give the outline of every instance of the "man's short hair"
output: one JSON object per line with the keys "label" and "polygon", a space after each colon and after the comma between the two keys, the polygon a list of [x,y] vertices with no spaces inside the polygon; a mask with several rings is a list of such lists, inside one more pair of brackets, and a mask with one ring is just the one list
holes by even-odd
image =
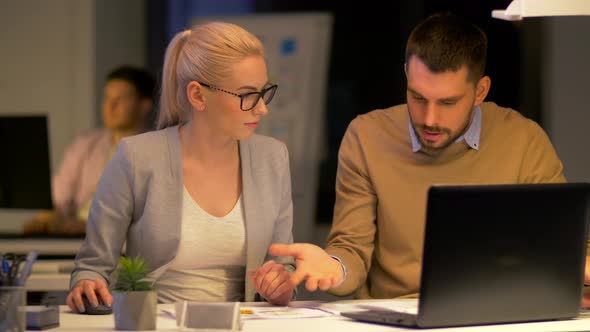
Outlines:
{"label": "man's short hair", "polygon": [[126,65],[113,69],[108,75],[106,79],[106,83],[113,80],[122,80],[127,82],[131,84],[136,88],[138,95],[142,98],[148,98],[154,101],[155,85],[155,81],[152,75],[148,71],[141,68]]}
{"label": "man's short hair", "polygon": [[406,46],[406,64],[408,64],[411,57],[416,55],[433,73],[440,73],[448,71],[456,71],[466,64],[468,71],[468,79],[473,82],[477,82],[484,74],[485,70],[487,46],[487,39],[485,33],[478,27],[464,19],[451,13],[437,13],[422,21],[411,33]]}

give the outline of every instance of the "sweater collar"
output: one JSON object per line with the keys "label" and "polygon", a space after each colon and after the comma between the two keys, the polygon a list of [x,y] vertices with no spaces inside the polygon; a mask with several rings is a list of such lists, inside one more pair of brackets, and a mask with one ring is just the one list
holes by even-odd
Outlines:
{"label": "sweater collar", "polygon": [[[456,143],[463,141],[472,149],[479,150],[480,143],[480,139],[482,120],[481,110],[479,106],[475,106],[475,113],[472,121],[467,131],[462,135],[455,140],[455,144]],[[413,127],[410,118],[408,122],[409,128],[410,136],[412,144],[412,151],[417,152],[421,150],[422,146]]]}

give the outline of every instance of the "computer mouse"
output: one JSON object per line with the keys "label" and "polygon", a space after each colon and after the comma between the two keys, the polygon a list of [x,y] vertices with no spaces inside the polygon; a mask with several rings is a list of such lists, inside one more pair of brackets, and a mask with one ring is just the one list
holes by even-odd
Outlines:
{"label": "computer mouse", "polygon": [[95,307],[92,306],[89,301],[85,295],[82,295],[83,305],[84,303],[85,311],[80,313],[82,314],[95,315],[107,315],[112,313],[112,308],[108,306],[103,303],[101,298],[97,296],[98,300],[98,305]]}

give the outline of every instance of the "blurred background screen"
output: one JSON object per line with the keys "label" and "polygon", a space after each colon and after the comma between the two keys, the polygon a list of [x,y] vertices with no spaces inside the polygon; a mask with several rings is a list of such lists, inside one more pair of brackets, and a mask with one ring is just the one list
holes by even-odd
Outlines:
{"label": "blurred background screen", "polygon": [[47,130],[47,116],[0,116],[0,209],[52,209],[49,151],[49,146]]}

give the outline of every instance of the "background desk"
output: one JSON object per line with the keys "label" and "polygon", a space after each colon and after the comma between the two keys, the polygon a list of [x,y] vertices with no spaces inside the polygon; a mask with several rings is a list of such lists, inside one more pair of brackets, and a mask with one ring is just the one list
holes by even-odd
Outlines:
{"label": "background desk", "polygon": [[[27,291],[37,292],[68,291],[69,289],[70,274],[74,266],[74,258],[78,251],[84,239],[76,238],[22,238],[12,237],[12,238],[0,238],[0,252],[10,252],[20,254],[25,254],[33,250],[39,250],[41,256],[33,266],[32,274],[27,281],[26,286]],[[51,259],[47,259],[43,257],[51,257]]]}
{"label": "background desk", "polygon": [[65,260],[61,259],[59,260],[38,260],[33,266],[32,273],[28,279],[27,278],[26,287],[27,291],[69,291],[69,287],[70,275],[74,268],[74,259]]}
{"label": "background desk", "polygon": [[[250,320],[244,320],[243,328],[244,332],[254,331],[259,332],[291,332],[336,331],[340,332],[355,331],[389,331],[436,331],[440,332],[453,331],[500,331],[504,332],[537,331],[590,331],[590,318],[532,323],[477,326],[457,328],[422,330],[399,328],[388,326],[358,322],[338,315],[328,317],[301,319]],[[66,306],[62,306],[60,316],[60,327],[49,331],[114,331],[114,315],[96,316],[73,314]],[[173,310],[174,305],[164,304],[159,306],[157,326],[157,331],[179,331],[175,320],[162,311],[162,309]],[[263,304],[244,303],[242,306],[259,305]],[[365,301],[345,301],[349,303],[360,303]]]}
{"label": "background desk", "polygon": [[27,279],[26,288],[27,291],[40,292],[63,291],[69,291],[70,273],[34,273]]}
{"label": "background desk", "polygon": [[78,238],[29,238],[10,237],[6,238],[0,238],[0,252],[9,253],[25,254],[32,250],[39,250],[41,256],[50,256],[54,257],[58,256],[64,258],[73,258],[77,254],[84,239]]}

